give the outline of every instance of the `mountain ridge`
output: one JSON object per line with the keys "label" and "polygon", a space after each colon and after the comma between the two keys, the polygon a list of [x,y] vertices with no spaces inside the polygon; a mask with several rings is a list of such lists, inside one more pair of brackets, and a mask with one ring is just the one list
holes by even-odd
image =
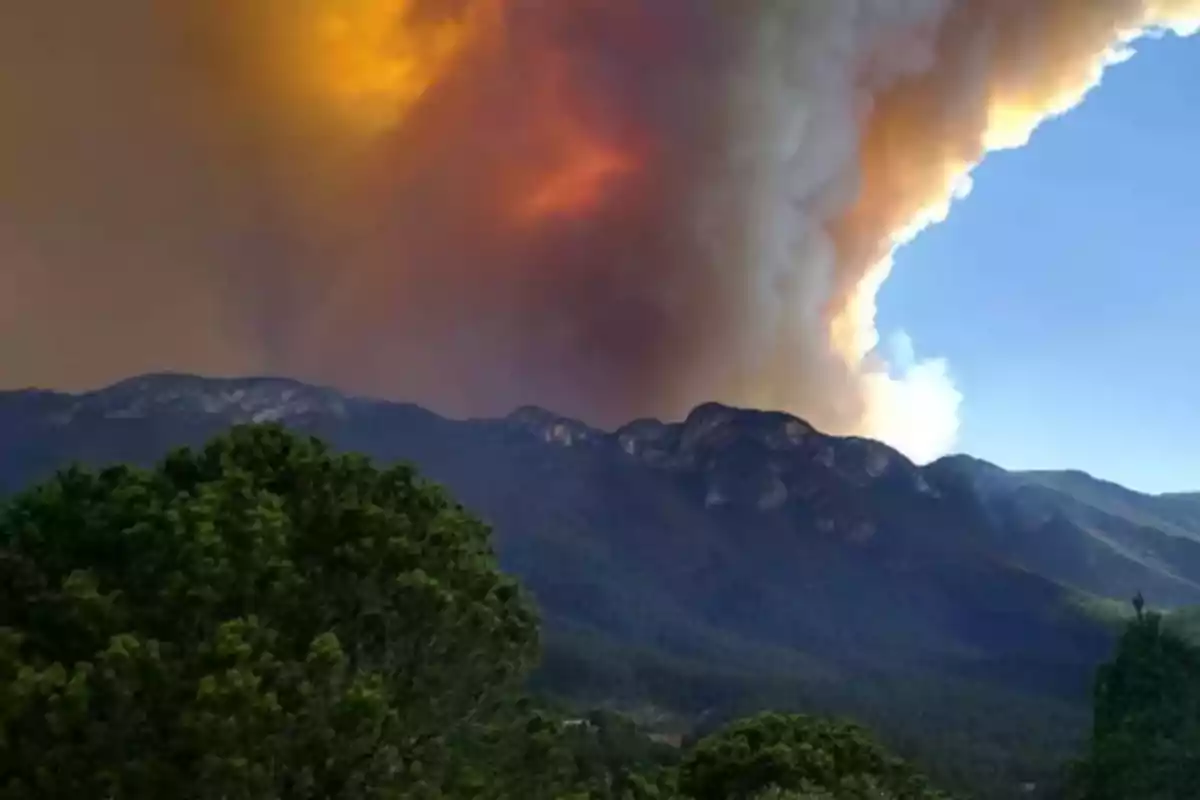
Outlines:
{"label": "mountain ridge", "polygon": [[951,456],[920,467],[888,446],[868,439],[830,436],[789,414],[702,403],[680,421],[635,420],[607,432],[545,409],[527,406],[493,419],[449,419],[416,405],[364,398],[277,377],[212,379],[160,372],[81,394],[32,390],[0,392],[0,495],[28,486],[68,464],[153,463],[175,446],[198,446],[235,423],[277,422],[384,463],[408,460],[492,525],[501,565],[525,582],[539,604],[546,631],[544,661],[537,680],[545,690],[604,703],[648,703],[706,720],[758,704],[846,713],[877,725],[901,747],[933,728],[955,732],[936,749],[991,770],[998,754],[1022,750],[1032,724],[1053,741],[1032,742],[1019,763],[1052,765],[1048,754],[1071,751],[1086,726],[1086,699],[1095,666],[1111,652],[1117,608],[1140,589],[1154,605],[1200,602],[1200,544],[1190,523],[1192,498],[1135,496],[1081,479],[1013,473],[967,456]]}
{"label": "mountain ridge", "polygon": [[[1106,638],[1083,616],[1072,616],[1088,595],[1114,599],[1142,590],[1155,602],[1171,605],[1200,601],[1200,546],[1180,513],[1149,509],[1150,496],[1137,495],[1138,520],[1117,513],[1128,494],[1086,503],[1058,478],[1010,472],[966,456],[950,456],[923,467],[873,439],[829,436],[793,415],[704,403],[676,423],[642,418],[608,431],[531,405],[497,418],[453,420],[416,405],[354,396],[284,378],[213,378],[161,372],[131,378],[96,391],[78,394],[32,390],[0,393],[0,491],[14,491],[73,461],[151,463],[175,445],[198,445],[233,423],[280,422],[383,461],[410,460],[495,526],[501,561],[531,585],[552,625],[564,631],[586,631],[627,645],[744,668],[756,660],[729,653],[787,652],[813,672],[867,669],[885,653],[899,665],[937,662],[951,671],[988,671],[987,662],[1036,661],[1076,664],[1075,674],[1105,647]],[[1063,617],[1069,633],[1047,620]]]}
{"label": "mountain ridge", "polygon": [[[690,471],[706,508],[755,506],[762,513],[803,502],[818,510],[833,492],[862,491],[879,484],[937,499],[950,490],[988,522],[979,541],[1028,568],[1083,591],[1114,597],[1148,589],[1162,604],[1200,603],[1200,494],[1147,495],[1074,471],[1012,472],[968,455],[951,455],[920,467],[887,445],[865,438],[828,436],[794,415],[703,403],[677,422],[641,418],[607,431],[540,407],[524,406],[502,417],[454,420],[415,405],[352,395],[283,377],[213,378],[170,372],[139,375],[84,394],[25,389],[0,393],[0,490],[12,489],[72,459],[95,462],[118,457],[146,464],[173,443],[197,444],[220,427],[236,423],[276,421],[324,430],[340,445],[338,427],[352,427],[356,418],[386,417],[386,424],[407,426],[411,447],[397,443],[381,452],[370,441],[357,441],[372,455],[438,463],[445,459],[418,445],[432,430],[472,432],[491,442],[523,434],[547,447],[590,448],[684,478]],[[160,420],[167,429],[150,436],[143,430],[134,447],[105,441],[104,431],[136,424]],[[873,522],[850,515],[840,519],[818,518],[819,528],[846,528],[851,539],[873,537]],[[1062,555],[1037,550],[1051,530],[1059,545],[1076,550],[1073,566]],[[1079,564],[1108,564],[1105,576],[1082,575]]]}

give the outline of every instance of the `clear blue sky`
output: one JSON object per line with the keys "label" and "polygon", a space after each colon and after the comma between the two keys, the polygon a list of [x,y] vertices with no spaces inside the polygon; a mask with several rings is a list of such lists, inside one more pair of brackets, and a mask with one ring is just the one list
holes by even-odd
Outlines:
{"label": "clear blue sky", "polygon": [[1145,491],[1200,490],[1200,39],[1168,38],[1140,43],[1136,58],[1109,71],[1102,86],[1073,112],[1042,127],[1025,149],[992,155],[975,173],[975,189],[943,225],[927,231],[899,254],[893,275],[880,294],[880,332],[909,331],[921,356],[945,356],[964,398],[959,449],[1009,468],[1074,468]]}

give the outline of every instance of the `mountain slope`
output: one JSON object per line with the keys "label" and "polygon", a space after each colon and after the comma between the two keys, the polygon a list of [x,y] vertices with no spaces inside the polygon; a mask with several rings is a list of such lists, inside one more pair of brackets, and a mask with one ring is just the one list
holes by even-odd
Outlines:
{"label": "mountain slope", "polygon": [[[1186,560],[1171,562],[1169,547],[1188,547],[1187,498],[1162,498],[1162,507],[1106,492],[1103,503],[1083,488],[1055,486],[1053,477],[1017,475],[965,458],[946,459],[922,469],[877,441],[826,436],[791,416],[704,404],[678,424],[642,419],[609,433],[532,407],[500,419],[454,421],[412,405],[348,397],[330,390],[278,379],[213,380],[181,375],[150,375],[80,396],[38,391],[0,393],[0,494],[18,489],[73,461],[151,463],[174,445],[198,445],[233,423],[274,420],[383,461],[410,460],[494,525],[502,564],[522,577],[538,598],[548,634],[540,684],[547,689],[597,701],[652,702],[705,718],[765,704],[848,713],[877,726],[901,752],[947,760],[949,781],[960,771],[1022,780],[1051,774],[1087,724],[1084,700],[1095,664],[1109,654],[1111,625],[1090,612],[1092,594],[1124,599],[1139,587],[1155,602],[1188,602],[1196,577]],[[1148,542],[1159,548],[1156,561],[1135,552]],[[1011,796],[1012,781],[998,784],[999,797]]]}
{"label": "mountain slope", "polygon": [[1009,472],[969,457],[955,456],[932,464],[925,470],[931,480],[950,490],[974,496],[990,523],[985,529],[991,550],[1037,573],[1094,594],[1125,599],[1141,590],[1153,603],[1169,606],[1200,603],[1200,502],[1195,495],[1147,496],[1078,472]]}
{"label": "mountain slope", "polygon": [[502,420],[450,421],[413,406],[355,399],[285,380],[215,381],[163,374],[138,378],[80,397],[49,393],[0,394],[0,485],[12,490],[70,461],[148,463],[176,444],[198,444],[230,423],[278,419],[383,460],[410,459],[495,524],[503,562],[532,586],[553,628],[602,634],[618,642],[741,668],[764,661],[818,675],[872,668],[883,660],[895,667],[937,665],[946,669],[986,673],[1021,662],[1033,682],[1067,664],[1077,674],[1107,647],[1106,634],[1070,610],[1070,592],[1032,571],[1007,563],[976,494],[942,483],[876,441],[828,437],[790,416],[703,405],[678,425],[645,419],[608,434],[537,409],[523,409]]}

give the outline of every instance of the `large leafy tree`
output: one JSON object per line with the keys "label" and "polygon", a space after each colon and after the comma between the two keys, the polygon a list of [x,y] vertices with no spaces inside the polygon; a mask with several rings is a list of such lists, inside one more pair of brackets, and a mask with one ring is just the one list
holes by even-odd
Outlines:
{"label": "large leafy tree", "polygon": [[1094,694],[1094,720],[1090,750],[1075,773],[1074,795],[1092,800],[1182,800],[1195,798],[1200,788],[1200,649],[1164,626],[1160,615],[1139,609],[1136,617],[1129,624],[1120,641],[1114,659],[1098,671]]}
{"label": "large leafy tree", "polygon": [[865,729],[849,723],[816,717],[768,713],[741,720],[701,741],[685,759],[680,770],[679,787],[683,794],[696,800],[751,800],[760,796],[788,798],[830,798],[834,800],[936,800],[945,796],[933,790],[922,776],[879,744]]}
{"label": "large leafy tree", "polygon": [[536,652],[536,618],[518,586],[498,572],[486,527],[405,465],[379,469],[361,456],[333,454],[317,440],[293,435],[278,426],[243,426],[196,451],[176,451],[150,471],[120,466],[96,472],[73,468],[10,501],[0,514],[0,797],[332,798],[437,796],[451,753],[520,680]]}

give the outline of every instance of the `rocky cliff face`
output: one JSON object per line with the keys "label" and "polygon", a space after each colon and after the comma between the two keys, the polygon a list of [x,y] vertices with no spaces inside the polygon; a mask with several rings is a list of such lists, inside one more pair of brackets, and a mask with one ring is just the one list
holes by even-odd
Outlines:
{"label": "rocky cliff face", "polygon": [[[708,403],[695,409],[682,423],[668,423],[651,419],[634,421],[609,434],[539,409],[524,408],[510,416],[507,421],[550,446],[616,449],[629,460],[672,475],[689,477],[698,482],[706,508],[731,507],[767,512],[813,505],[835,488],[845,492],[885,485],[933,498],[939,495],[917,467],[891,448],[871,440],[827,437],[800,419],[781,413],[744,410]],[[822,525],[833,528],[839,521],[827,518]]]}

